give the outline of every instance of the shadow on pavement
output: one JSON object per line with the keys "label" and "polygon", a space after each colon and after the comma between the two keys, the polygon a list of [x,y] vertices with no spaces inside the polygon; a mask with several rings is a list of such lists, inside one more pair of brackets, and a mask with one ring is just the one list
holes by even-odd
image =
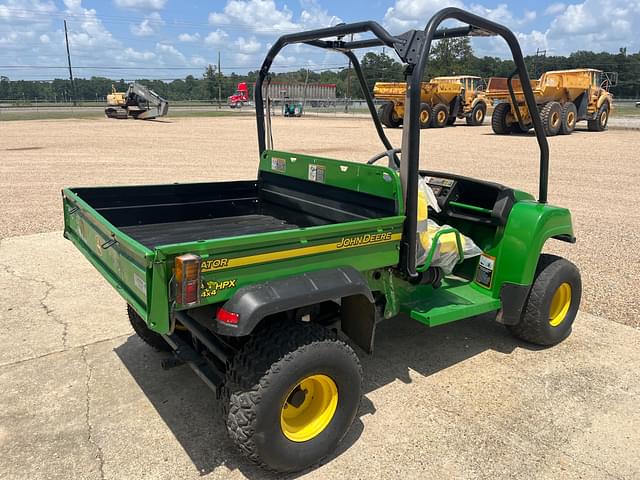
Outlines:
{"label": "shadow on pavement", "polygon": [[[374,354],[370,356],[358,350],[364,373],[364,396],[357,419],[336,452],[321,463],[328,463],[350,448],[362,434],[364,426],[359,417],[375,413],[376,407],[365,395],[396,380],[411,384],[410,370],[424,376],[429,376],[488,350],[510,353],[517,347],[534,348],[513,338],[505,328],[493,321],[493,317],[484,316],[460,321],[431,329],[405,317],[399,317],[382,322],[378,327]],[[187,365],[163,371],[159,363],[165,354],[153,352],[134,335],[114,350],[189,456],[201,475],[206,475],[222,464],[231,470],[238,469],[248,478],[283,478],[283,475],[271,475],[246,460],[228,439],[222,421],[216,413],[219,409],[215,395],[195,374]],[[296,478],[307,470],[285,478]]]}

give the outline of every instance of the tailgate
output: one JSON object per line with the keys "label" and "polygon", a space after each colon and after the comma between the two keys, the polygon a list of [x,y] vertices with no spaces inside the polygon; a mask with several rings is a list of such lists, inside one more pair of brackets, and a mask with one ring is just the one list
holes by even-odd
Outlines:
{"label": "tailgate", "polygon": [[92,264],[142,317],[147,321],[150,301],[151,270],[154,252],[145,247],[121,232],[74,193],[72,189],[63,189],[64,237],[72,241],[75,245]]}

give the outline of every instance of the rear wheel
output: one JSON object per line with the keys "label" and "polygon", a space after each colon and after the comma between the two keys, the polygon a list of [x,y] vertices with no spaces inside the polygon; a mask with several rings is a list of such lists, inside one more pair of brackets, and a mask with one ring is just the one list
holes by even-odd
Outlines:
{"label": "rear wheel", "polygon": [[573,102],[566,102],[562,107],[562,122],[560,132],[562,134],[571,134],[575,128],[576,123],[577,119],[577,108]]}
{"label": "rear wheel", "polygon": [[163,339],[161,335],[149,329],[146,323],[139,314],[135,311],[131,305],[127,305],[127,312],[131,325],[135,332],[145,343],[159,351],[170,351],[172,350],[168,343]]}
{"label": "rear wheel", "polygon": [[511,133],[510,124],[507,123],[507,117],[510,113],[511,107],[509,103],[503,102],[505,103],[499,103],[494,109],[492,116],[492,122],[491,122],[494,133],[502,135]]}
{"label": "rear wheel", "polygon": [[542,254],[539,260],[533,284],[520,321],[517,325],[509,326],[510,330],[516,337],[535,344],[547,346],[559,343],[569,335],[579,307],[582,290],[580,274],[576,266],[572,263],[565,259],[554,255]]}
{"label": "rear wheel", "polygon": [[485,118],[487,106],[483,101],[478,101],[470,113],[466,118],[467,125],[478,126],[483,124]]}
{"label": "rear wheel", "polygon": [[606,101],[600,108],[595,119],[588,121],[588,131],[602,131],[606,130],[608,122],[609,114],[609,105]]}
{"label": "rear wheel", "polygon": [[449,115],[449,110],[447,106],[443,104],[437,104],[433,109],[433,126],[436,128],[441,128],[445,126]]}
{"label": "rear wheel", "polygon": [[421,129],[428,128],[432,126],[432,118],[433,114],[430,105],[426,103],[421,103],[420,108],[420,112],[419,119],[420,127]]}
{"label": "rear wheel", "polygon": [[449,116],[449,117],[446,122],[446,125],[449,126],[453,126],[455,123],[457,119],[457,117],[455,116]]}
{"label": "rear wheel", "polygon": [[361,397],[362,372],[358,358],[350,347],[338,339],[335,333],[319,325],[281,320],[275,320],[252,336],[235,357],[229,367],[224,391],[228,407],[225,419],[229,436],[249,459],[264,467],[282,472],[297,471],[316,463],[333,451],[349,429],[357,413]]}
{"label": "rear wheel", "polygon": [[545,104],[540,112],[545,134],[548,137],[557,135],[560,131],[562,123],[562,108],[559,102],[552,101]]}

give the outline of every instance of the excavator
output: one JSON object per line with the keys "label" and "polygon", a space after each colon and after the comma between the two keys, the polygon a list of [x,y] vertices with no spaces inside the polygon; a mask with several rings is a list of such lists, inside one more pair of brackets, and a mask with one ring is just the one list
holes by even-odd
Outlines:
{"label": "excavator", "polygon": [[112,93],[107,95],[107,106],[105,109],[105,113],[108,118],[125,119],[132,117],[135,119],[146,120],[164,116],[168,113],[168,101],[160,96],[152,90],[139,83],[133,82],[129,86],[126,92],[117,92],[115,86],[112,86]]}

